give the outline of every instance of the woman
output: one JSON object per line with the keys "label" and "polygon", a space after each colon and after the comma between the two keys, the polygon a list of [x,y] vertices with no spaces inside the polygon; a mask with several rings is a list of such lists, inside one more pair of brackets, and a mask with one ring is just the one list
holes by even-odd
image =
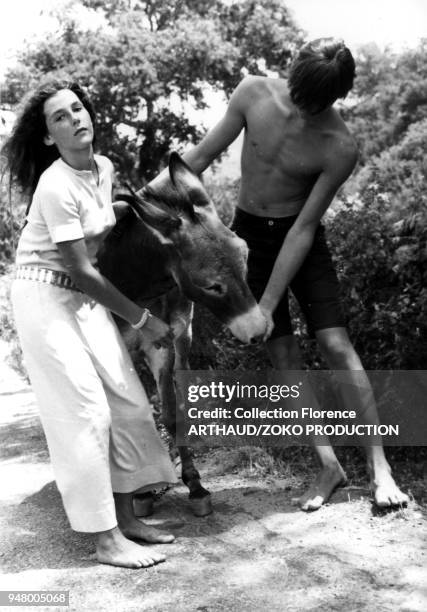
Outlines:
{"label": "woman", "polygon": [[106,158],[93,153],[93,109],[85,93],[77,84],[64,81],[49,81],[29,97],[5,147],[11,179],[32,199],[17,250],[17,273],[12,288],[12,305],[26,365],[38,403],[56,480],[72,530],[96,533],[96,551],[99,562],[128,567],[146,567],[165,560],[163,555],[132,541],[139,540],[154,543],[170,543],[175,537],[157,530],[136,519],[133,512],[133,494],[177,481],[173,467],[157,433],[147,398],[109,311],[120,315],[156,346],[167,346],[173,339],[167,325],[124,296],[96,269],[96,252],[102,240],[116,223],[111,198],[113,164]]}

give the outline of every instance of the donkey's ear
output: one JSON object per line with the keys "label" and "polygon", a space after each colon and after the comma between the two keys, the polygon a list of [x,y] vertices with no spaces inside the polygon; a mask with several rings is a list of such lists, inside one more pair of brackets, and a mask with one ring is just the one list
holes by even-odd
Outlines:
{"label": "donkey's ear", "polygon": [[193,205],[198,206],[209,206],[210,200],[199,178],[176,152],[172,152],[169,159],[169,170],[171,181],[181,196],[190,200]]}
{"label": "donkey's ear", "polygon": [[120,194],[119,199],[127,203],[136,214],[145,224],[158,238],[163,244],[171,243],[170,237],[173,232],[180,228],[182,222],[177,215],[166,211],[156,206],[140,195],[136,195],[132,190],[132,195],[124,194]]}

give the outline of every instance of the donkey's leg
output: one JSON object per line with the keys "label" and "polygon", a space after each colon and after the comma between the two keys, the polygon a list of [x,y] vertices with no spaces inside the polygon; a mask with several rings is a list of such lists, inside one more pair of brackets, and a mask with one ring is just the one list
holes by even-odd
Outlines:
{"label": "donkey's leg", "polygon": [[[182,479],[189,489],[189,497],[193,512],[197,516],[206,516],[212,512],[212,505],[210,493],[201,485],[199,472],[194,465],[193,458],[193,454],[190,448],[186,446],[178,446],[178,451],[181,459],[182,467]],[[180,303],[176,305],[171,314],[171,324],[175,332],[175,370],[189,369],[189,363],[188,359],[191,346],[192,334],[191,322],[193,313],[193,305],[189,302],[185,301],[181,298]],[[172,418],[176,419],[183,418],[183,407],[178,406]],[[171,415],[165,419],[170,419]]]}
{"label": "donkey's leg", "polygon": [[133,502],[134,512],[135,516],[141,518],[147,517],[152,515],[154,511],[154,498],[151,492],[145,493],[138,493],[134,494],[133,498]]}
{"label": "donkey's leg", "polygon": [[[144,358],[155,380],[158,390],[162,407],[163,415],[165,405],[171,404],[175,405],[175,392],[173,382],[174,348],[169,349],[165,348],[157,349],[152,346],[141,345]],[[141,517],[153,514],[153,495],[150,493],[134,494],[134,504],[135,514]],[[168,422],[163,422],[171,436],[175,436],[174,422],[172,428]]]}
{"label": "donkey's leg", "polygon": [[[163,423],[174,440],[176,439],[177,422],[183,414],[182,410],[177,410],[176,392],[173,377],[173,369],[175,358],[174,351],[166,349],[148,349],[145,353],[145,357],[156,381],[162,405]],[[212,512],[212,506],[209,492],[201,486],[199,473],[194,466],[191,450],[185,446],[178,446],[178,450],[182,465],[182,479],[189,489],[189,497],[193,512],[197,516],[204,516]],[[146,497],[142,496],[142,506],[148,505]],[[139,511],[138,503],[140,496],[137,496],[135,504]]]}

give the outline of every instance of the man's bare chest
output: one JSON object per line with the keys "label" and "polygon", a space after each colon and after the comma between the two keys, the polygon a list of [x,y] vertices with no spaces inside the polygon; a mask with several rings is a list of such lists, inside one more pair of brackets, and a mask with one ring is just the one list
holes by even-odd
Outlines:
{"label": "man's bare chest", "polygon": [[284,172],[288,175],[305,176],[310,176],[320,173],[324,165],[326,157],[330,152],[330,148],[333,140],[328,133],[318,130],[312,130],[302,127],[276,112],[256,114],[248,121],[245,140],[245,153],[255,162],[267,165],[280,172]]}

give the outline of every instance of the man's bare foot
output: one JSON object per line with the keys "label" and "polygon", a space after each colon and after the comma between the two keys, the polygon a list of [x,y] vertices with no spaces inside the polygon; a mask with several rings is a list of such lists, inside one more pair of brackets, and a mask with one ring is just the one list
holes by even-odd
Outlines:
{"label": "man's bare foot", "polygon": [[347,479],[345,473],[338,463],[332,466],[324,466],[306,493],[296,501],[303,511],[313,511],[319,509],[322,504],[326,502],[337,487],[346,485]]}
{"label": "man's bare foot", "polygon": [[409,501],[409,497],[398,488],[389,470],[382,470],[380,475],[377,473],[376,477],[372,479],[370,485],[373,492],[375,504],[379,507],[384,508],[396,506],[406,506]]}
{"label": "man's bare foot", "polygon": [[142,521],[135,518],[124,521],[126,522],[119,521],[120,528],[123,534],[129,539],[142,540],[149,543],[162,543],[160,544],[172,543],[175,539],[174,535],[164,532],[146,524]]}
{"label": "man's bare foot", "polygon": [[108,564],[121,567],[134,568],[139,568],[148,567],[165,561],[165,556],[157,552],[152,549],[141,546],[127,539],[121,532],[117,526],[114,529],[104,532],[98,534],[98,539],[96,547],[96,557],[100,563]]}

